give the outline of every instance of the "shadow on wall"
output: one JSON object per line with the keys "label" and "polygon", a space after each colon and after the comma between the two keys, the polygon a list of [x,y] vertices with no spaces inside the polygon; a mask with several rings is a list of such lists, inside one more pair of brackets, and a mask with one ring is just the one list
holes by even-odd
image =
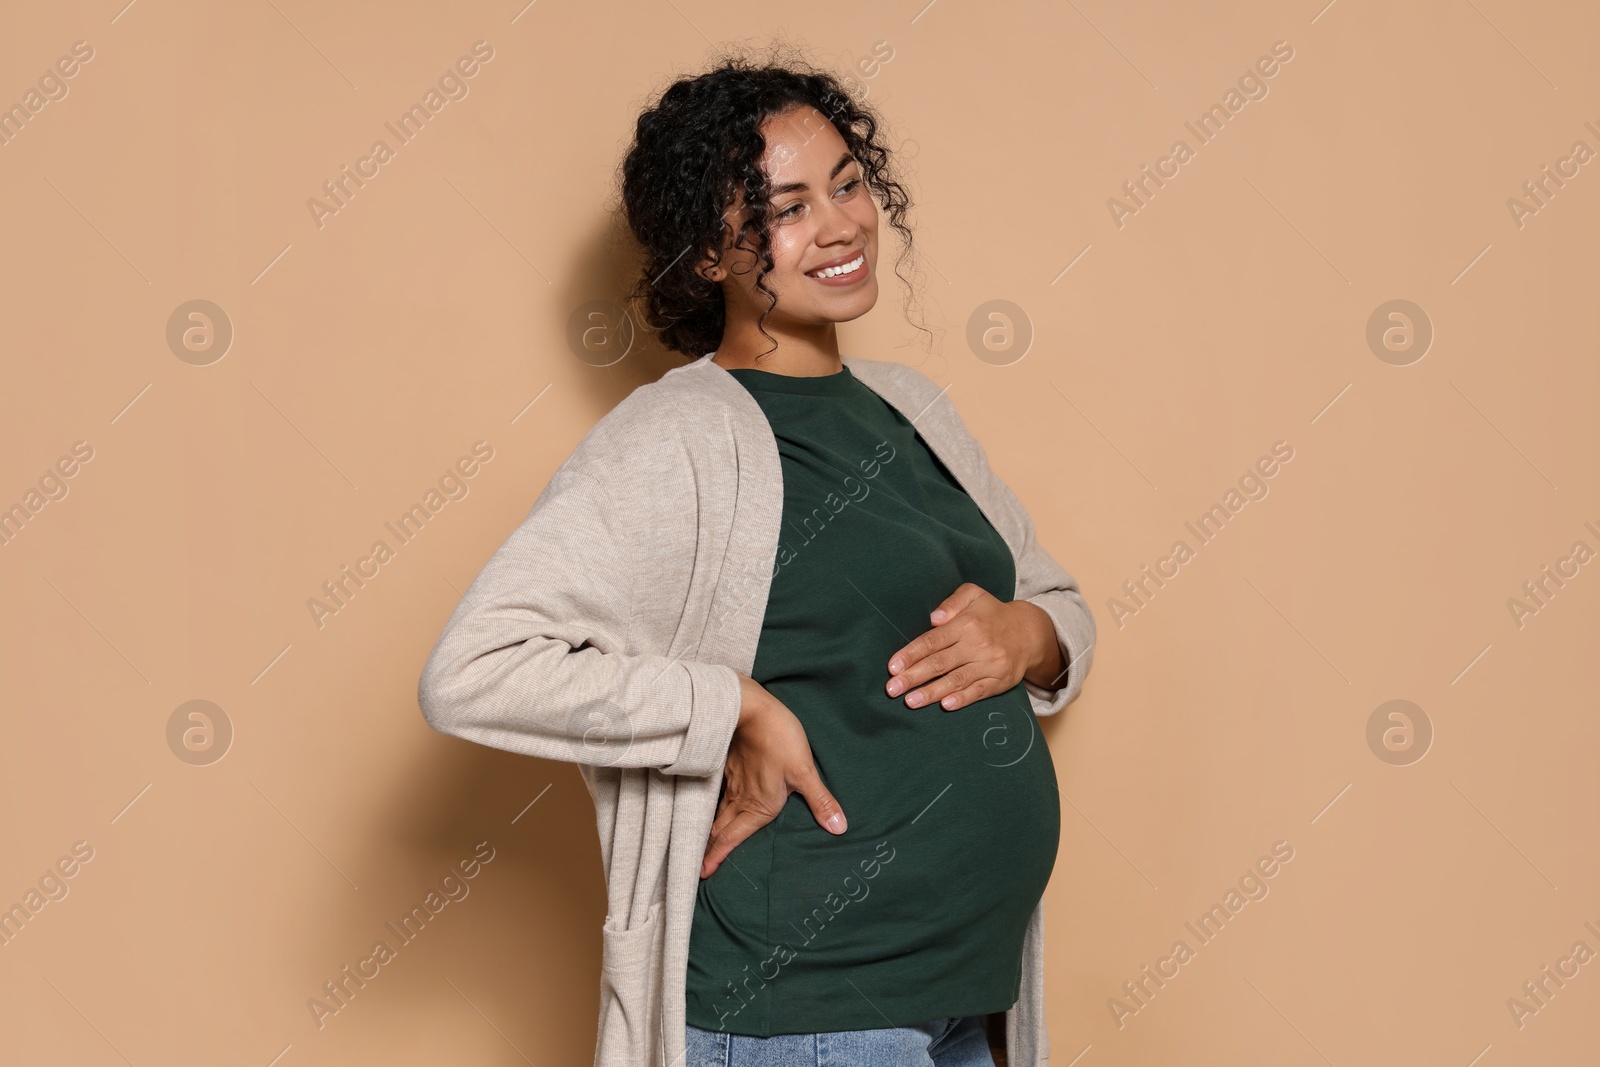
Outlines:
{"label": "shadow on wall", "polygon": [[[580,368],[591,369],[570,379],[597,392],[585,398],[608,410],[635,388],[657,380],[670,369],[691,362],[693,358],[664,348],[644,320],[649,313],[645,300],[631,301],[627,295],[644,269],[644,254],[635,241],[619,209],[598,218],[595,234],[571,272],[555,283],[556,304],[545,332],[559,325],[564,334],[559,348],[540,346],[537,370],[540,374],[563,375],[554,358],[569,358]],[[686,252],[669,270],[678,271],[692,270],[694,254]],[[546,359],[545,350],[555,354]]]}
{"label": "shadow on wall", "polygon": [[[418,940],[398,951],[420,953],[406,989],[390,1000],[389,1007],[404,1028],[427,1027],[460,1037],[491,1023],[535,1062],[583,1063],[593,1058],[600,980],[601,930],[606,914],[606,894],[593,805],[576,766],[522,756],[433,733],[414,704],[394,711],[411,716],[434,740],[420,747],[406,777],[428,787],[407,790],[395,846],[409,856],[416,875],[415,892],[404,898],[390,922],[397,927],[412,899],[441,886],[441,876],[455,869],[455,891],[467,895],[444,905]],[[486,840],[495,858],[479,867],[475,878],[461,877],[459,863],[479,858]],[[518,1053],[505,1046],[505,1065],[526,1063]]]}

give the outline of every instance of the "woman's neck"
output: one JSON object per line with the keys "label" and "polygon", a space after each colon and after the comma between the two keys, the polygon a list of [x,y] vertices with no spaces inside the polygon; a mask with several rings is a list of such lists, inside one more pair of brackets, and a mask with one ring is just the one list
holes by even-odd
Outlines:
{"label": "woman's neck", "polygon": [[844,368],[837,344],[835,324],[829,323],[814,336],[798,337],[774,330],[770,339],[755,329],[743,330],[732,328],[726,330],[712,361],[727,369],[756,369],[796,377],[824,376],[838,373]]}

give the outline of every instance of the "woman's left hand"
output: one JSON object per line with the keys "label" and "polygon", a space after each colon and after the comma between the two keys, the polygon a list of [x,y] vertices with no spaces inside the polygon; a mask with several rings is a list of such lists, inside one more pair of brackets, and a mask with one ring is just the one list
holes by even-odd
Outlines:
{"label": "woman's left hand", "polygon": [[1003,602],[973,583],[963,583],[930,616],[934,627],[897,651],[887,665],[893,676],[885,686],[889,696],[904,695],[907,707],[923,707],[936,701],[949,711],[1012,688],[1026,676],[1057,678],[1065,670],[1051,617],[1036,605],[1024,600]]}

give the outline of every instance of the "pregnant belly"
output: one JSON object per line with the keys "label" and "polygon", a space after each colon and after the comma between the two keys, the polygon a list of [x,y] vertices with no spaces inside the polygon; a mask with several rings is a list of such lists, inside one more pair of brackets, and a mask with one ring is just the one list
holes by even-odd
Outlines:
{"label": "pregnant belly", "polygon": [[[862,936],[828,946],[837,962],[867,962],[954,940],[981,945],[987,937],[1013,949],[1047,884],[1059,846],[1060,807],[1054,767],[1025,690],[1021,686],[949,713],[940,708],[906,709],[901,701],[880,700],[871,715],[845,715],[825,723],[797,708],[808,731],[819,772],[846,812],[848,831],[837,837],[820,828],[801,795],[792,794],[779,818],[767,828],[773,834],[769,925],[773,936],[807,931],[803,919],[820,906],[837,911],[844,899],[856,904]],[[880,866],[861,868],[863,857],[874,857]],[[975,923],[985,936],[973,938]]]}

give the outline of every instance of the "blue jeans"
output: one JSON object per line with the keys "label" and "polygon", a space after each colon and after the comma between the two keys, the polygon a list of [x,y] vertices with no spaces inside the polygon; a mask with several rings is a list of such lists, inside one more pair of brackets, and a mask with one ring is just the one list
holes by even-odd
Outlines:
{"label": "blue jeans", "polygon": [[810,1034],[786,1034],[765,1038],[711,1031],[687,1025],[687,1057],[684,1067],[931,1067],[994,1067],[981,1015],[941,1019],[913,1026]]}

